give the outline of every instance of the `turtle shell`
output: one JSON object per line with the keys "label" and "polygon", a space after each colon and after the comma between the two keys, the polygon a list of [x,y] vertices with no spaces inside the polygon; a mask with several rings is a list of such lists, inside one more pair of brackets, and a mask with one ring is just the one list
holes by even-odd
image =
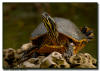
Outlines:
{"label": "turtle shell", "polygon": [[[68,37],[77,41],[79,41],[83,39],[86,39],[86,37],[78,28],[74,23],[69,20],[62,18],[55,17],[54,19],[56,23],[58,32]],[[39,37],[47,33],[47,31],[43,23],[40,23],[37,27],[33,32],[32,34],[32,38],[34,41],[34,37],[36,40],[36,37]]]}

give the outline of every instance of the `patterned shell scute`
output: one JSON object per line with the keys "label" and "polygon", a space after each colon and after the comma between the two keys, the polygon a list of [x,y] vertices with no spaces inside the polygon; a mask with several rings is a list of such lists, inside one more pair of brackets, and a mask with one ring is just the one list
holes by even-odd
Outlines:
{"label": "patterned shell scute", "polygon": [[[62,18],[55,17],[54,19],[56,23],[58,32],[59,32],[67,36],[69,36],[77,40],[80,40],[85,38],[87,37],[83,34],[82,33],[74,23],[73,23],[69,20]],[[43,23],[40,23],[34,31],[33,30],[32,37],[34,37],[39,36],[44,34],[48,32],[47,31]]]}

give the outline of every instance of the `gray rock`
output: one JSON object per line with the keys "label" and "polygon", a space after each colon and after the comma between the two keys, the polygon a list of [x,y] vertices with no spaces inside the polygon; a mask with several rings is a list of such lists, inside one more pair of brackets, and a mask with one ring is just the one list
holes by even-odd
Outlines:
{"label": "gray rock", "polygon": [[90,54],[86,53],[81,53],[71,56],[69,62],[70,62],[72,67],[77,68],[95,68],[97,67],[93,64],[96,64],[96,59],[91,56]]}
{"label": "gray rock", "polygon": [[69,68],[70,66],[62,56],[63,55],[57,52],[52,52],[50,55],[43,59],[43,60],[40,65],[40,68]]}
{"label": "gray rock", "polygon": [[20,65],[17,63],[19,58],[21,57],[23,53],[22,53],[23,51],[29,49],[27,48],[31,47],[32,44],[30,43],[26,43],[28,44],[24,44],[21,48],[16,50],[12,48],[4,49],[3,52],[3,67],[6,68],[96,68],[96,66],[95,66],[97,61],[96,60],[93,56],[88,53],[79,53],[70,57],[67,63],[66,59],[67,58],[61,55],[63,54],[59,54],[61,53],[54,51],[56,52],[53,52],[47,56],[46,57],[44,56],[39,56],[36,58],[31,58],[27,60],[26,61],[21,63]]}
{"label": "gray rock", "polygon": [[4,49],[3,53],[4,51],[3,55],[3,59],[4,63],[9,64],[5,67],[10,67],[8,68],[12,67],[12,69],[15,65],[16,67],[16,59],[17,57],[16,50],[12,48],[7,48],[9,49]]}
{"label": "gray rock", "polygon": [[30,62],[26,61],[21,65],[21,68],[40,68],[40,65],[36,65]]}
{"label": "gray rock", "polygon": [[31,46],[32,48],[32,43],[25,43],[27,44],[23,44],[21,47],[21,50],[24,51],[30,48]]}
{"label": "gray rock", "polygon": [[16,50],[17,54],[20,54],[24,51],[22,49],[18,49]]}
{"label": "gray rock", "polygon": [[18,68],[40,68],[41,61],[45,58],[44,56],[40,56],[36,58],[31,58],[19,65],[18,64]]}
{"label": "gray rock", "polygon": [[88,60],[88,62],[92,64],[96,64],[97,60],[88,53],[84,53],[84,55]]}
{"label": "gray rock", "polygon": [[36,58],[30,58],[28,61],[31,63],[36,64],[34,65],[40,64],[45,57],[46,56],[40,56]]}
{"label": "gray rock", "polygon": [[95,68],[97,67],[91,64],[82,64],[78,66],[73,67],[76,68]]}

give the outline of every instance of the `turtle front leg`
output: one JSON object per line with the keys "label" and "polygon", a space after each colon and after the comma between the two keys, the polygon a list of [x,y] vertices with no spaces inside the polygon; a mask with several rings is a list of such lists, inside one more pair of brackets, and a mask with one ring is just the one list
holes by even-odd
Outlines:
{"label": "turtle front leg", "polygon": [[66,59],[66,60],[70,60],[69,59],[73,54],[73,47],[70,43],[66,49],[66,53],[65,51],[64,56]]}

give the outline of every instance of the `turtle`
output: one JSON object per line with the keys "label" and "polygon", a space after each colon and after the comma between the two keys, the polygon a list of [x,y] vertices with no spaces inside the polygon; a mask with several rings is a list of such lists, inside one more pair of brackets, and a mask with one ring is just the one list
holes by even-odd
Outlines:
{"label": "turtle", "polygon": [[40,55],[45,55],[45,56],[53,52],[54,51],[56,51],[62,54],[62,55],[67,54],[68,58],[69,57],[77,53],[85,46],[88,41],[88,36],[92,33],[94,32],[90,32],[90,34],[88,35],[85,34],[90,31],[87,31],[87,27],[83,28],[81,28],[81,30],[72,22],[69,20],[64,18],[56,17],[52,18],[48,13],[45,12],[41,14],[42,19],[42,23],[39,24],[36,29],[32,32],[31,41],[31,42],[33,46],[29,48],[29,49],[25,51],[20,60],[22,60],[19,62],[21,62],[29,58],[30,57],[36,57]]}

